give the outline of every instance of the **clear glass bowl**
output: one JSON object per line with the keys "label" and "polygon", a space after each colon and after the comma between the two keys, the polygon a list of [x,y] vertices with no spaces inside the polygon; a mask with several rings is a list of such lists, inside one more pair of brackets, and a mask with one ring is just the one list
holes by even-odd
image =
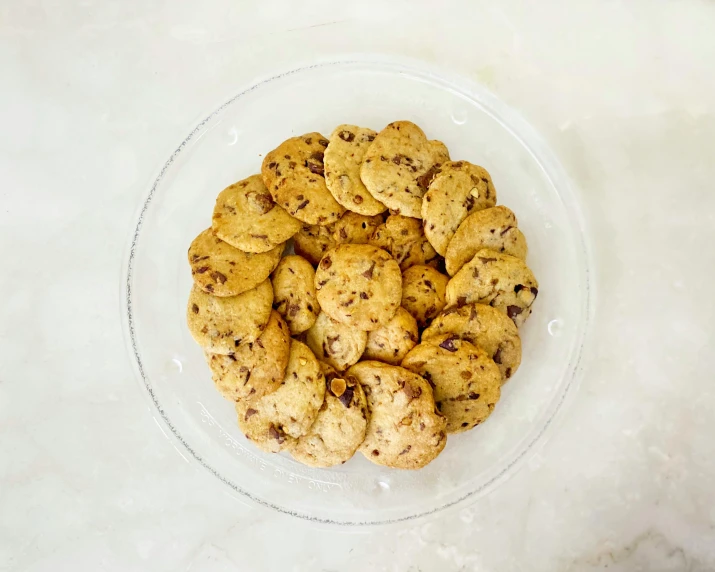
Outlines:
{"label": "clear glass bowl", "polygon": [[[261,80],[230,99],[193,129],[162,167],[141,208],[125,262],[126,342],[158,423],[183,452],[213,474],[236,497],[308,520],[343,525],[383,524],[417,518],[471,501],[507,478],[544,437],[556,414],[574,388],[589,318],[589,264],[588,246],[579,209],[565,175],[541,138],[517,115],[479,85],[429,69],[425,64],[359,56],[348,61],[325,61]],[[315,130],[327,135],[340,123],[352,123],[378,130],[395,119],[413,120],[430,136],[446,143],[454,160],[465,159],[488,168],[495,182],[499,202],[512,208],[529,242],[529,263],[541,285],[533,314],[522,330],[524,359],[516,375],[503,387],[502,398],[488,422],[465,434],[450,436],[444,452],[426,468],[412,472],[374,466],[359,454],[343,466],[332,469],[311,469],[292,460],[289,455],[266,455],[249,444],[236,425],[234,409],[214,388],[200,348],[193,342],[185,324],[185,305],[192,281],[185,254],[193,237],[210,225],[215,196],[226,186],[259,171],[263,154],[286,138]]]}

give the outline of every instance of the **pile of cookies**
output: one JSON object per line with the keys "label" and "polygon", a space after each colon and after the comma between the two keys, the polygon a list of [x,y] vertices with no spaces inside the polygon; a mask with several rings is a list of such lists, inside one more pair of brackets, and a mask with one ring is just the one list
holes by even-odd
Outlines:
{"label": "pile of cookies", "polygon": [[[321,468],[346,462],[358,450],[373,463],[412,470],[425,466],[445,448],[447,434],[469,430],[487,419],[499,401],[501,385],[515,373],[522,357],[518,327],[529,317],[539,284],[526,264],[527,245],[513,212],[497,203],[497,193],[488,171],[466,161],[451,161],[445,144],[429,139],[416,124],[398,120],[378,132],[351,125],[339,125],[328,140],[317,132],[290,138],[266,155],[260,173],[225,188],[216,200],[211,227],[195,238],[187,252],[194,282],[186,315],[191,335],[203,349],[217,389],[235,405],[240,429],[257,447],[268,452],[288,451],[299,462]],[[283,255],[291,239],[295,254]]]}

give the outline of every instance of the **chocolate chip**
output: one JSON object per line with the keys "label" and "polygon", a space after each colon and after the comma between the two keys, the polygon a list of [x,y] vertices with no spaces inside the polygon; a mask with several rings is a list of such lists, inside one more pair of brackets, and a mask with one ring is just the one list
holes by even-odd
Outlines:
{"label": "chocolate chip", "polygon": [[379,451],[375,449],[371,452],[372,456],[379,456]]}
{"label": "chocolate chip", "polygon": [[351,142],[355,139],[355,134],[349,131],[345,130],[341,131],[338,135],[341,139],[347,142]]}
{"label": "chocolate chip", "polygon": [[220,284],[224,284],[227,280],[226,276],[220,272],[216,271],[215,271],[211,273],[211,275],[212,279]]}
{"label": "chocolate chip", "polygon": [[310,137],[306,137],[304,140],[306,144],[311,145],[312,143],[312,138]]}
{"label": "chocolate chip", "polygon": [[324,157],[324,153],[321,151],[316,151],[310,155],[310,159],[315,160],[313,161],[323,162]]}
{"label": "chocolate chip", "polygon": [[271,162],[268,164],[268,168],[270,169],[274,169],[277,165],[277,163],[275,162]]}
{"label": "chocolate chip", "polygon": [[376,265],[376,261],[372,261],[370,266],[368,270],[364,271],[362,274],[365,278],[372,279],[373,277],[373,272]]}
{"label": "chocolate chip", "polygon": [[496,258],[488,257],[479,257],[479,259],[481,262],[486,264],[487,263],[497,261],[497,259]]}
{"label": "chocolate chip", "polygon": [[433,283],[429,280],[425,280],[424,283],[428,288],[433,289],[434,289]]}
{"label": "chocolate chip", "polygon": [[326,147],[327,147],[329,143],[330,142],[326,140],[321,138],[318,142],[321,146]]}
{"label": "chocolate chip", "polygon": [[505,371],[505,376],[507,379],[511,377],[512,373],[512,369],[511,368],[507,368]]}
{"label": "chocolate chip", "polygon": [[479,399],[480,395],[479,393],[471,392],[468,395],[469,400],[475,400]]}
{"label": "chocolate chip", "polygon": [[517,316],[523,312],[523,309],[518,306],[514,305],[511,305],[507,306],[507,313],[508,317],[514,320]]}
{"label": "chocolate chip", "polygon": [[407,447],[399,453],[399,455],[403,455],[407,453],[411,450],[411,445],[407,445]]}
{"label": "chocolate chip", "polygon": [[276,440],[280,444],[282,444],[285,440],[285,439],[281,434],[275,427],[274,425],[270,425],[269,430],[269,435],[271,438]]}
{"label": "chocolate chip", "polygon": [[349,408],[352,402],[354,394],[354,389],[349,387],[338,397],[338,398],[344,407]]}
{"label": "chocolate chip", "polygon": [[195,270],[195,273],[200,274],[202,274],[209,270],[209,266],[204,266]]}
{"label": "chocolate chip", "polygon": [[353,198],[353,202],[356,204],[360,204],[363,202],[363,198],[361,195],[357,195]]}
{"label": "chocolate chip", "polygon": [[341,239],[347,239],[348,237],[348,235],[345,229],[346,228],[340,228],[339,234]]}
{"label": "chocolate chip", "polygon": [[410,401],[420,396],[423,390],[419,387],[413,387],[410,383],[406,383],[402,389],[402,390],[406,395]]}
{"label": "chocolate chip", "polygon": [[431,182],[435,175],[441,171],[439,164],[434,164],[429,170],[419,177],[418,177],[416,181],[419,187],[425,190],[428,188]]}
{"label": "chocolate chip", "polygon": [[439,344],[440,347],[450,352],[456,352],[458,348],[456,347],[454,341],[460,339],[456,335],[448,338]]}
{"label": "chocolate chip", "polygon": [[199,313],[199,309],[198,305],[194,303],[192,306],[192,310],[194,314],[198,314]]}
{"label": "chocolate chip", "polygon": [[475,200],[473,196],[469,194],[465,200],[463,205],[466,210],[471,210],[474,208]]}
{"label": "chocolate chip", "polygon": [[460,374],[463,379],[468,380],[472,377],[472,372],[465,370],[466,371],[462,371],[461,374]]}
{"label": "chocolate chip", "polygon": [[502,364],[501,349],[500,347],[495,353],[492,358],[495,363],[498,364]]}
{"label": "chocolate chip", "polygon": [[253,415],[258,413],[258,411],[254,409],[250,408],[248,408],[245,414],[245,416],[244,420],[246,421]]}
{"label": "chocolate chip", "polygon": [[205,285],[205,290],[210,293],[212,293],[214,292],[214,288],[212,284],[209,284]]}
{"label": "chocolate chip", "polygon": [[369,299],[369,295],[365,292],[360,292],[360,298],[364,300],[365,300]]}
{"label": "chocolate chip", "polygon": [[307,199],[306,199],[296,207],[295,212],[296,212],[304,208],[308,205],[310,201]]}
{"label": "chocolate chip", "polygon": [[531,287],[530,290],[534,296],[535,298],[538,294],[538,289],[535,287]]}
{"label": "chocolate chip", "polygon": [[465,296],[459,296],[457,299],[457,306],[460,307],[465,305],[467,301],[467,297]]}

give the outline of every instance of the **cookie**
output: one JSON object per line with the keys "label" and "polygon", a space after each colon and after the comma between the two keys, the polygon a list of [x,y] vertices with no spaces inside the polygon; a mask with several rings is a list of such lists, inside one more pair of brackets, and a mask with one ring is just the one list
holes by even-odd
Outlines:
{"label": "cookie", "polygon": [[217,196],[212,219],[212,228],[216,236],[227,243],[245,252],[260,253],[266,252],[287,241],[301,228],[301,222],[291,216],[274,202],[260,175],[253,175],[226,188]]}
{"label": "cookie", "polygon": [[364,352],[367,341],[367,333],[332,319],[325,312],[321,312],[314,324],[306,333],[305,342],[319,360],[327,363],[338,371],[343,371],[358,361]]}
{"label": "cookie", "polygon": [[432,180],[422,202],[421,209],[425,235],[430,243],[438,253],[444,256],[451,238],[463,220],[472,213],[494,206],[496,202],[496,192],[489,173],[481,167],[465,161],[449,161],[442,164],[439,171]]}
{"label": "cookie", "polygon": [[273,293],[270,281],[266,280],[253,289],[233,297],[217,297],[206,293],[194,284],[189,297],[187,311],[187,322],[189,330],[196,343],[210,353],[225,354],[234,353],[241,344],[254,342],[265,328],[270,318]]}
{"label": "cookie", "polygon": [[298,461],[311,467],[330,467],[344,463],[351,458],[364,439],[369,417],[366,398],[361,386],[355,377],[339,375],[328,364],[321,364],[326,382],[325,399],[315,421],[306,434],[290,444],[288,451]]}
{"label": "cookie", "polygon": [[399,365],[407,352],[415,346],[419,339],[419,332],[416,320],[408,311],[401,307],[397,311],[393,318],[379,329],[369,332],[363,359],[375,360],[394,365]]}
{"label": "cookie", "polygon": [[502,383],[511,377],[517,370],[521,361],[521,342],[517,327],[505,314],[488,305],[472,303],[461,307],[454,306],[445,310],[433,320],[429,327],[422,332],[422,341],[446,334],[453,334],[483,349],[498,366],[502,374]]}
{"label": "cookie", "polygon": [[338,203],[347,209],[363,215],[376,215],[385,211],[386,206],[374,198],[366,188],[360,177],[360,169],[367,150],[376,136],[376,131],[352,125],[339,125],[331,135],[324,156],[324,165],[326,186]]}
{"label": "cookie", "polygon": [[348,211],[336,222],[330,226],[333,232],[332,236],[335,244],[349,243],[352,244],[366,244],[369,240],[375,231],[384,221],[383,215],[367,216]]}
{"label": "cookie", "polygon": [[315,322],[320,311],[314,283],[315,273],[310,263],[300,256],[290,255],[282,258],[272,275],[272,282],[274,294],[273,306],[285,320],[290,330],[291,335],[299,334],[309,329]]}
{"label": "cookie", "polygon": [[268,452],[277,452],[289,446],[293,440],[307,433],[317,416],[325,396],[325,380],[318,361],[308,347],[299,341],[293,340],[290,345],[290,349],[285,377],[277,390],[261,398],[239,400],[236,405],[239,429],[259,448]]}
{"label": "cookie", "polygon": [[213,235],[212,230],[208,229],[201,233],[194,239],[188,251],[188,258],[194,283],[203,290],[216,296],[235,296],[252,289],[265,280],[275,268],[281,257],[284,247],[283,243],[264,253],[246,253],[232,246]]}
{"label": "cookie", "polygon": [[437,253],[428,242],[425,236],[420,221],[416,219],[400,215],[389,215],[386,220],[375,229],[367,243],[376,247],[381,248],[391,254],[400,265],[402,271],[416,264],[426,264],[432,266],[437,266],[439,262]]}
{"label": "cookie", "polygon": [[442,311],[446,304],[445,292],[449,278],[430,266],[420,265],[411,267],[404,271],[402,277],[402,297],[401,304],[416,320],[419,327],[423,328]]}
{"label": "cookie", "polygon": [[293,244],[295,253],[303,257],[313,266],[317,266],[324,254],[329,250],[335,247],[337,244],[333,237],[333,229],[332,225],[325,226],[315,225],[303,225],[293,238]]}
{"label": "cookie", "polygon": [[322,310],[332,318],[337,321],[364,331],[372,331],[387,323],[394,315],[401,302],[402,278],[398,264],[387,252],[369,245],[342,244],[327,253],[319,263],[315,278],[318,300]]}
{"label": "cookie", "polygon": [[288,359],[290,343],[290,334],[286,324],[277,312],[273,311],[268,323],[262,333],[255,341],[242,344],[231,354],[226,355],[206,353],[205,357],[212,372],[212,377],[216,387],[223,397],[232,401],[252,397],[261,397],[277,389],[284,377]]}
{"label": "cookie", "polygon": [[485,351],[453,334],[445,334],[423,341],[409,352],[402,363],[403,367],[425,378],[433,387],[436,406],[447,419],[446,431],[451,434],[468,430],[481,423],[490,415],[500,397],[501,373],[499,369]]}
{"label": "cookie", "polygon": [[511,210],[503,206],[497,206],[476,212],[467,217],[459,226],[450,241],[445,256],[446,270],[450,276],[456,274],[463,265],[471,260],[478,250],[485,248],[511,255],[525,260],[527,253],[527,244],[524,235],[517,227],[517,219]]}
{"label": "cookie", "polygon": [[307,224],[329,224],[337,220],[345,210],[334,198],[325,184],[323,160],[328,141],[318,133],[309,133],[302,136],[288,139],[266,155],[263,162],[261,172],[264,183],[269,190],[275,202],[282,207],[292,216]]}
{"label": "cookie", "polygon": [[444,144],[438,141],[429,141],[422,130],[416,124],[406,121],[398,121],[390,124],[380,131],[366,152],[360,173],[361,179],[372,196],[392,210],[409,217],[421,218],[422,199],[431,181],[441,164],[449,160],[449,154]]}
{"label": "cookie", "polygon": [[346,376],[354,376],[362,386],[367,398],[370,416],[365,438],[359,449],[367,459],[377,464],[400,469],[417,469],[425,466],[439,455],[446,443],[446,420],[436,408],[431,387],[425,379],[403,368],[375,361],[363,361],[351,367]]}
{"label": "cookie", "polygon": [[447,306],[462,306],[469,303],[478,303],[487,304],[506,314],[518,326],[522,325],[531,313],[532,305],[538,294],[538,282],[524,261],[520,258],[486,249],[482,249],[449,280],[446,291]]}

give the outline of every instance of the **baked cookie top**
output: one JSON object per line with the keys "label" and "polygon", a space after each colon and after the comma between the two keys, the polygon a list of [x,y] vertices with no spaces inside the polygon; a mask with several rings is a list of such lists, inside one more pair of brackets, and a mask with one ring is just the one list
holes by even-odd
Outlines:
{"label": "baked cookie top", "polygon": [[188,251],[188,258],[194,283],[204,291],[217,296],[235,296],[254,288],[268,277],[280,260],[285,245],[281,244],[264,253],[246,253],[230,245],[214,235],[210,227],[200,233],[191,244]]}
{"label": "baked cookie top", "polygon": [[446,334],[455,334],[460,338],[469,342],[483,349],[498,366],[502,374],[502,383],[511,377],[517,370],[521,361],[521,342],[517,327],[505,314],[490,306],[482,304],[471,303],[460,307],[454,306],[445,310],[433,320],[429,327],[422,332],[422,341]]}
{"label": "baked cookie top", "polygon": [[456,274],[463,265],[471,260],[478,250],[485,248],[498,252],[511,255],[525,260],[527,255],[527,244],[524,235],[517,227],[517,219],[511,210],[502,205],[475,212],[467,217],[459,226],[450,241],[445,256],[446,269],[450,276]]}
{"label": "baked cookie top", "polygon": [[442,163],[449,160],[449,154],[443,143],[429,140],[418,126],[408,121],[397,121],[388,125],[379,132],[366,152],[360,173],[361,179],[372,196],[392,210],[409,217],[421,218],[422,197],[427,190],[432,178]]}
{"label": "baked cookie top", "polygon": [[291,443],[288,450],[295,459],[309,466],[318,467],[329,467],[344,463],[351,458],[364,439],[369,417],[366,398],[361,386],[355,377],[337,374],[333,368],[326,364],[321,364],[326,382],[325,399],[315,421],[306,434]]}
{"label": "baked cookie top", "polygon": [[416,219],[400,215],[390,215],[384,222],[376,227],[367,243],[387,251],[400,265],[401,270],[405,270],[413,265],[422,264],[437,266],[439,262],[437,253],[429,243],[424,234],[421,222]]}
{"label": "baked cookie top", "polygon": [[332,196],[325,183],[323,159],[328,140],[316,131],[286,140],[266,155],[262,164],[261,175],[275,202],[292,216],[308,224],[329,224],[337,220],[345,210]]}
{"label": "baked cookie top", "polygon": [[465,161],[449,161],[442,164],[439,171],[432,180],[422,202],[421,211],[425,234],[429,242],[440,255],[445,255],[449,242],[462,221],[471,213],[494,206],[496,202],[496,192],[490,174],[481,167]]}
{"label": "baked cookie top", "polygon": [[394,365],[399,365],[407,352],[415,346],[419,339],[419,332],[416,320],[408,311],[400,307],[391,320],[378,329],[368,333],[366,346],[363,357],[368,360],[375,360]]}
{"label": "baked cookie top", "polygon": [[262,333],[255,341],[242,344],[232,353],[228,355],[205,353],[206,360],[212,372],[212,377],[216,387],[223,397],[232,401],[252,397],[261,397],[277,389],[284,378],[290,348],[290,334],[287,326],[278,313],[273,311],[268,323]]}
{"label": "baked cookie top", "polygon": [[434,268],[426,265],[412,266],[403,272],[402,279],[403,287],[401,305],[416,319],[418,327],[423,328],[442,311],[446,304],[445,290],[449,279]]}
{"label": "baked cookie top", "polygon": [[522,325],[531,313],[533,304],[538,294],[538,282],[524,261],[520,258],[486,249],[480,249],[470,262],[466,263],[449,281],[446,291],[447,306],[461,306],[473,302],[487,304],[505,313],[518,326]]}
{"label": "baked cookie top", "polygon": [[212,228],[216,236],[227,243],[245,252],[261,253],[266,252],[287,241],[300,229],[301,222],[291,216],[274,202],[260,175],[253,175],[226,188],[217,196],[212,219]]}
{"label": "baked cookie top", "polygon": [[319,360],[328,364],[338,371],[343,371],[358,361],[364,352],[367,341],[367,333],[332,319],[325,312],[321,312],[313,325],[306,333],[305,342]]}
{"label": "baked cookie top", "polygon": [[376,464],[405,469],[417,469],[423,467],[436,458],[446,444],[446,419],[437,411],[431,387],[423,378],[403,368],[375,361],[363,361],[351,367],[346,374],[357,379],[365,392],[370,412],[370,419],[364,440],[359,449],[365,457]]}
{"label": "baked cookie top", "polygon": [[282,258],[272,275],[272,282],[274,294],[273,306],[285,320],[292,336],[304,332],[313,325],[320,311],[314,283],[315,273],[309,262],[300,256],[290,255]]}
{"label": "baked cookie top", "polygon": [[315,278],[318,300],[323,311],[335,320],[364,331],[371,331],[377,329],[392,318],[400,304],[402,289],[402,279],[398,263],[387,252],[369,245],[342,244],[327,253],[319,263]]}
{"label": "baked cookie top", "polygon": [[501,374],[497,366],[483,350],[458,337],[454,334],[445,334],[423,341],[410,351],[403,361],[402,366],[425,378],[432,386],[437,407],[447,420],[447,433],[455,433],[468,430],[484,421],[491,413],[500,397]]}
{"label": "baked cookie top", "polygon": [[324,162],[326,185],[338,203],[347,209],[363,215],[376,215],[385,211],[387,207],[372,196],[363,183],[360,177],[360,171],[364,157],[368,148],[376,136],[376,132],[370,129],[347,124],[338,126],[333,132],[330,137],[328,146],[325,151]]}
{"label": "baked cookie top", "polygon": [[266,326],[270,317],[273,298],[273,291],[269,280],[266,280],[253,289],[233,297],[218,297],[208,294],[195,285],[192,287],[187,306],[187,322],[190,333],[198,345],[211,353],[226,354],[234,353],[241,344],[253,342],[257,339]]}

